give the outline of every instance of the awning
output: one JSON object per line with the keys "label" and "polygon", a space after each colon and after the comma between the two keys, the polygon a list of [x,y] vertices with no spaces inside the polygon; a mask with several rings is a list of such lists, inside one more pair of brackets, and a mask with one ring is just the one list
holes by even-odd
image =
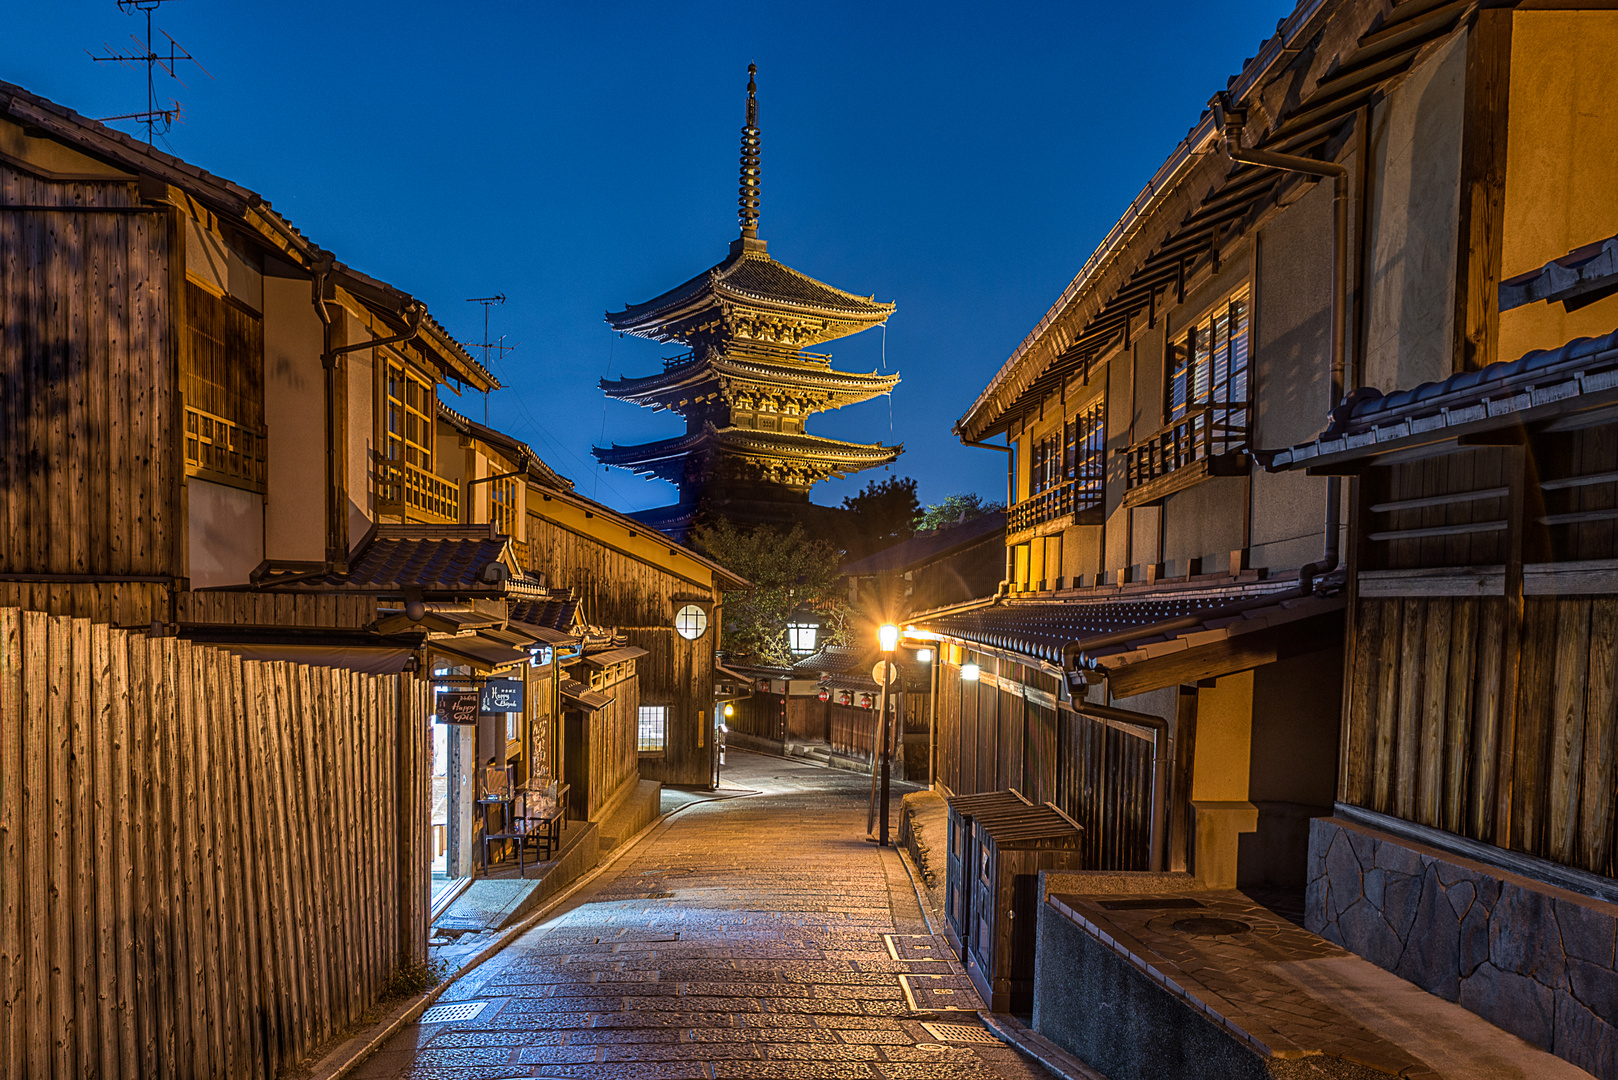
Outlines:
{"label": "awning", "polygon": [[576,680],[568,679],[561,682],[560,689],[561,695],[564,700],[592,712],[600,710],[613,702],[613,697],[590,689],[588,685]]}
{"label": "awning", "polygon": [[245,660],[292,662],[315,666],[339,668],[370,674],[396,674],[405,670],[413,651],[409,648],[278,644],[247,644],[219,643],[216,647],[226,649]]}
{"label": "awning", "polygon": [[1293,588],[1259,595],[1160,594],[1138,600],[1058,601],[1008,603],[940,617],[921,624],[944,637],[1010,653],[1050,667],[1061,665],[1064,647],[1076,647],[1078,665],[1107,675],[1112,696],[1122,698],[1152,690],[1248,670],[1288,657],[1327,648],[1341,640],[1346,600],[1340,596],[1318,596]]}
{"label": "awning", "polygon": [[520,649],[478,634],[470,635],[429,639],[427,645],[430,649],[446,654],[484,671],[492,671],[529,661],[527,649]]}
{"label": "awning", "polygon": [[584,656],[582,661],[588,666],[603,668],[648,655],[648,650],[634,646],[626,646]]}
{"label": "awning", "polygon": [[552,645],[560,645],[573,643],[578,640],[576,636],[547,627],[515,619],[510,619],[507,624],[509,629],[521,632],[537,641]]}

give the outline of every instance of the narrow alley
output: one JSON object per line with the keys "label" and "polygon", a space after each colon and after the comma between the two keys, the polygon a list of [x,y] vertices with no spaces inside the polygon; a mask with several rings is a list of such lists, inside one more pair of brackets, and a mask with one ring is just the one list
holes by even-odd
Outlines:
{"label": "narrow alley", "polygon": [[[1050,1074],[987,1034],[973,1012],[953,1013],[938,1003],[977,1005],[969,983],[956,962],[898,957],[948,954],[944,940],[931,938],[908,875],[898,857],[863,840],[868,782],[858,775],[733,750],[718,798],[689,805],[661,824],[551,918],[448,989],[429,1018],[462,1004],[467,1017],[408,1027],[355,1074],[361,1079],[547,1077],[678,1080],[712,1078],[1043,1080]],[[948,1041],[968,1032],[926,1023],[968,1024],[988,1042]]]}

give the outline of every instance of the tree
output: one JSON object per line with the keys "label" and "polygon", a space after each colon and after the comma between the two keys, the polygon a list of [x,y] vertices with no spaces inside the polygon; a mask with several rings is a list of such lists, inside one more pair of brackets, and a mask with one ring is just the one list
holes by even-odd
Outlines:
{"label": "tree", "polygon": [[947,496],[938,503],[929,504],[919,516],[916,531],[931,531],[967,521],[1004,509],[1003,504],[997,502],[985,503],[977,493],[959,493]]}
{"label": "tree", "polygon": [[842,508],[853,515],[857,535],[849,546],[851,553],[870,553],[913,536],[921,509],[916,492],[917,483],[913,478],[890,477],[881,481],[872,481],[856,495],[844,498]]}
{"label": "tree", "polygon": [[843,644],[849,638],[851,613],[838,574],[841,553],[831,542],[810,539],[800,524],[787,531],[761,526],[744,530],[724,518],[711,525],[699,526],[693,537],[698,547],[722,565],[750,581],[750,588],[726,591],[721,646],[730,656],[772,666],[789,667],[793,661],[786,628],[794,612],[806,607],[821,618],[820,644]]}

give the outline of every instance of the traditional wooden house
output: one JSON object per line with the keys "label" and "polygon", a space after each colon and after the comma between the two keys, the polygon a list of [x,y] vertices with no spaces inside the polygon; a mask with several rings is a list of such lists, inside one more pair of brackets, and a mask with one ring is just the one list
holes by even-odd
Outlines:
{"label": "traditional wooden house", "polygon": [[658,297],[606,316],[614,331],[686,346],[688,352],[666,359],[661,374],[601,382],[608,397],[678,414],[685,420],[685,433],[649,444],[595,448],[599,461],[676,484],[680,494],[675,504],[634,515],[681,540],[698,521],[717,515],[747,524],[819,526],[829,512],[808,502],[814,483],[892,462],[903,448],[852,443],[811,435],[804,429],[808,416],[890,393],[899,375],[833,370],[829,355],[804,350],[883,324],[895,306],[828,286],[772,259],[759,235],[759,133],[751,66],[746,124],[742,132],[740,235],[722,263]]}
{"label": "traditional wooden house", "polygon": [[1004,577],[1006,514],[995,510],[968,521],[915,536],[840,567],[839,574],[848,584],[850,604],[870,606],[875,600],[874,610],[914,613],[957,604],[993,594]]}

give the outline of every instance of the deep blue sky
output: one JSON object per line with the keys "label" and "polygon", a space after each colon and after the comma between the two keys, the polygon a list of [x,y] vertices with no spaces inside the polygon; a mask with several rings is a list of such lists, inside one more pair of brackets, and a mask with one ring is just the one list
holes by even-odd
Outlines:
{"label": "deep blue sky", "polygon": [[[507,386],[488,401],[491,422],[525,439],[583,491],[624,510],[669,503],[672,487],[595,466],[588,447],[603,438],[628,444],[677,433],[679,419],[603,401],[599,376],[650,373],[673,348],[610,334],[601,313],[647,299],[720,261],[736,231],[736,177],[747,63],[759,64],[764,236],[774,257],[834,285],[898,303],[886,336],[886,364],[904,377],[890,403],[882,399],[811,420],[809,430],[825,436],[906,444],[893,472],[918,478],[924,502],[961,490],[1003,495],[1004,456],[961,446],[949,430],[1224,83],[1287,11],[1283,3],[905,3],[540,3],[170,0],[155,19],[214,73],[159,87],[182,100],[186,118],[166,138],[173,153],[263,194],[309,236],[347,263],[423,298],[438,319],[467,341],[482,334],[481,309],[463,298],[504,292],[492,326],[521,346],[495,369]],[[13,0],[0,41],[0,76],[93,117],[144,108],[144,77],[85,57],[143,27],[109,0]],[[881,330],[833,344],[836,366],[870,371],[882,363]],[[834,504],[879,471],[819,486],[815,501]],[[451,400],[481,418],[482,401]]]}

